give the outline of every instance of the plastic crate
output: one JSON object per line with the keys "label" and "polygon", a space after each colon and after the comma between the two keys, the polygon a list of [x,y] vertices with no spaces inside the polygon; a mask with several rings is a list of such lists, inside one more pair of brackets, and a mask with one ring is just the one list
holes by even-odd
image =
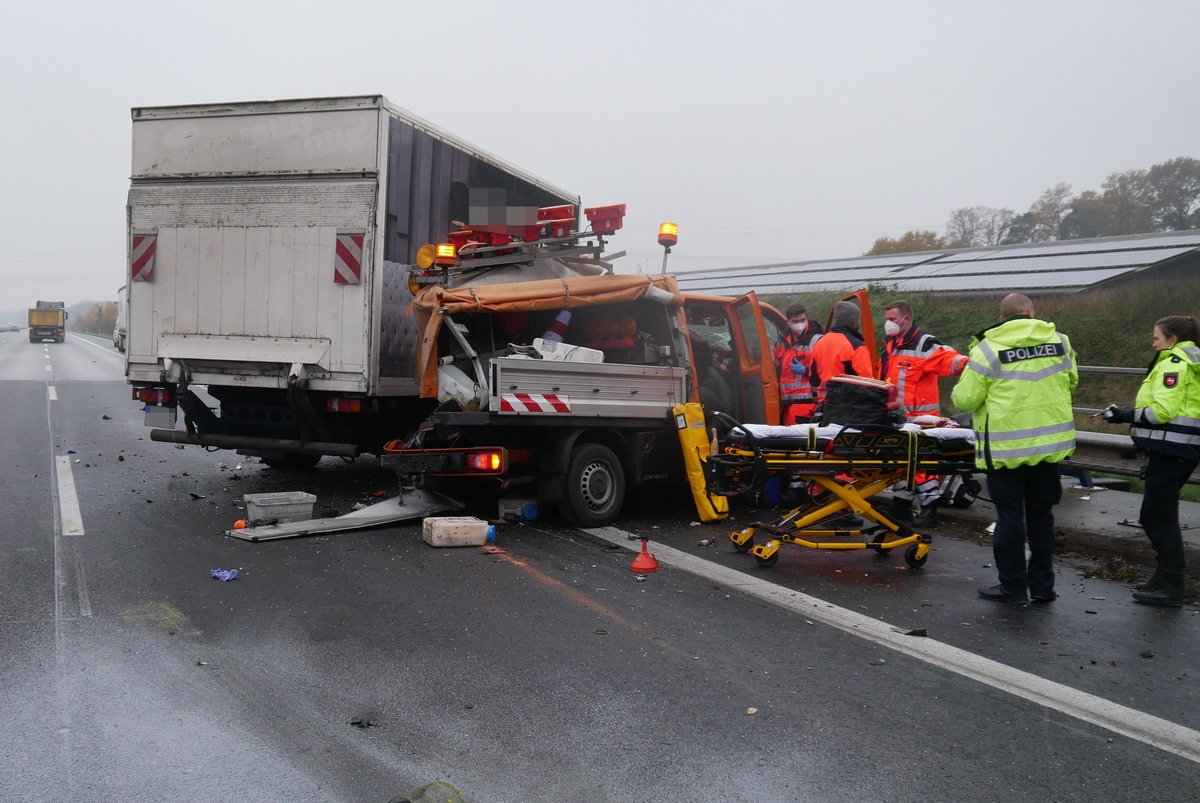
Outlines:
{"label": "plastic crate", "polygon": [[275,519],[277,523],[281,523],[310,520],[316,498],[313,494],[293,491],[244,495],[247,517],[250,521]]}
{"label": "plastic crate", "polygon": [[423,520],[422,531],[423,540],[429,545],[437,547],[477,546],[484,545],[494,538],[494,528],[485,521],[474,517],[430,517]]}

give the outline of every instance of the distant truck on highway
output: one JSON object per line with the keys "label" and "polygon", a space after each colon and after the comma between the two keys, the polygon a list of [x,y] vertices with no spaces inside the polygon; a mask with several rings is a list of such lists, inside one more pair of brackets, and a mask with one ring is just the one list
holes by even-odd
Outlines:
{"label": "distant truck on highway", "polygon": [[29,309],[28,316],[29,342],[40,342],[46,340],[50,340],[61,343],[65,341],[65,327],[69,314],[65,309],[65,303],[61,301],[42,301],[38,300],[34,308]]}

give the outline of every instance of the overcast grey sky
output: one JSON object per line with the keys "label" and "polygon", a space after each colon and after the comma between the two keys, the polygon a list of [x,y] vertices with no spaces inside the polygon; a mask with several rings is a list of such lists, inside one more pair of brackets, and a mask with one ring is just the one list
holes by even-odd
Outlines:
{"label": "overcast grey sky", "polygon": [[0,72],[6,111],[0,146],[6,192],[1,200],[0,309],[23,309],[37,299],[113,299],[125,271],[125,207],[130,161],[131,106],[382,93],[391,102],[583,198],[585,206],[626,202],[626,225],[609,247],[628,252],[620,272],[660,269],[657,224],[666,219],[679,224],[680,238],[668,265],[674,271],[862,254],[878,238],[920,228],[940,230],[954,208],[979,205],[1025,210],[1043,190],[1059,182],[1096,190],[1108,174],[1183,156],[1200,156],[1200,107],[1194,91],[1200,4],[1192,0],[1053,2],[736,2],[475,2],[253,0],[188,3],[112,1],[92,4],[23,3],[7,9]]}

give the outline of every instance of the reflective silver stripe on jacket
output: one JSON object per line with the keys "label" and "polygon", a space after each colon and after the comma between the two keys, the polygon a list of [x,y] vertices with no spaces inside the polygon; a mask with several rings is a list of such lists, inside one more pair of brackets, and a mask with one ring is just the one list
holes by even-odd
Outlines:
{"label": "reflective silver stripe on jacket", "polygon": [[1073,421],[1063,422],[1016,430],[1011,430],[997,433],[990,430],[987,434],[989,441],[993,443],[1007,441],[1020,440],[1035,437],[1039,437],[1075,431]]}
{"label": "reflective silver stripe on jacket", "polygon": [[997,448],[992,440],[989,451],[992,460],[1000,460],[1012,458],[1020,458],[1051,454],[1059,452],[1073,450],[1075,446],[1075,437],[1059,442],[1016,448]]}
{"label": "reflective silver stripe on jacket", "polygon": [[1193,446],[1200,446],[1200,419],[1180,416],[1164,425],[1159,425],[1152,428],[1135,425],[1131,428],[1130,435],[1134,438],[1143,438],[1147,439]]}

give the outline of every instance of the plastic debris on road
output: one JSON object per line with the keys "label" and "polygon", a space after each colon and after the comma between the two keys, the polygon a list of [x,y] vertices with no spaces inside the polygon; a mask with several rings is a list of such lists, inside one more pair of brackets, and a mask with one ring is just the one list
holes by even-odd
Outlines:
{"label": "plastic debris on road", "polygon": [[219,569],[211,569],[211,576],[215,579],[219,579],[226,582],[236,578],[238,574],[238,570],[236,569],[225,570]]}

